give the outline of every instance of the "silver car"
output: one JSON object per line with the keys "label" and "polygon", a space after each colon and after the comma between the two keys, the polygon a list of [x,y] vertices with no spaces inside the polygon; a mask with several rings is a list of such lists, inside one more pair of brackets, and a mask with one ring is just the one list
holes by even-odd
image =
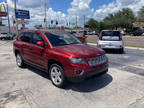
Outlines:
{"label": "silver car", "polygon": [[114,49],[119,50],[120,53],[123,53],[124,51],[124,43],[122,39],[122,36],[121,31],[115,30],[104,30],[100,33],[99,37],[98,42],[97,42],[99,47],[101,47],[103,49]]}

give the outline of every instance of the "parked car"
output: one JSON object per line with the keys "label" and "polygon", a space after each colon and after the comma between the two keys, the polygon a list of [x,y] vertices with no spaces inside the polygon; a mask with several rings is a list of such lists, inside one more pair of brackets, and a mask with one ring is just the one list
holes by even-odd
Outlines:
{"label": "parked car", "polygon": [[53,84],[57,87],[63,87],[66,80],[72,81],[74,82],[81,81],[88,77],[105,74],[108,70],[108,59],[105,54],[104,50],[94,46],[84,44],[72,34],[62,31],[55,31],[49,30],[45,31],[41,30],[26,30],[22,32],[19,35],[13,45],[14,49],[14,53],[16,57],[16,62],[19,67],[25,67],[27,63],[28,64],[37,68],[45,71],[48,72],[50,78]]}
{"label": "parked car", "polygon": [[123,43],[121,32],[117,30],[112,30],[114,31],[110,30],[103,30],[100,34],[98,41],[98,46],[103,49],[112,49],[119,50],[120,53],[123,53],[124,51],[124,41]]}
{"label": "parked car", "polygon": [[82,43],[86,43],[86,39],[83,34],[79,33],[74,33],[74,34]]}
{"label": "parked car", "polygon": [[142,36],[140,35],[144,34],[144,30],[140,29],[138,30],[137,30],[133,32],[132,31],[132,36]]}
{"label": "parked car", "polygon": [[91,32],[87,32],[87,35],[95,35],[95,31]]}
{"label": "parked car", "polygon": [[13,35],[6,32],[2,32],[4,33],[0,33],[0,40],[12,40],[13,39]]}
{"label": "parked car", "polygon": [[6,33],[0,33],[0,40],[8,40],[9,39],[8,34],[9,33],[4,32]]}

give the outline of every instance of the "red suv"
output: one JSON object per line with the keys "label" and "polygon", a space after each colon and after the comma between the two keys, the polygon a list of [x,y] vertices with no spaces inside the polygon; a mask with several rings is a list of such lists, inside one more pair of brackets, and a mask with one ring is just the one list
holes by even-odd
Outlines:
{"label": "red suv", "polygon": [[16,57],[16,61],[18,66],[21,67],[25,67],[26,64],[33,66],[34,66],[39,69],[46,71],[48,73],[51,80],[54,85],[58,87],[63,87],[64,84],[66,80],[74,81],[75,82],[83,80],[88,77],[92,76],[106,73],[108,70],[108,59],[105,54],[105,53],[102,49],[92,46],[84,44],[83,45],[81,41],[71,34],[63,31],[59,31],[53,30],[49,31],[39,30],[26,30],[22,32],[21,32],[14,43],[14,53]]}

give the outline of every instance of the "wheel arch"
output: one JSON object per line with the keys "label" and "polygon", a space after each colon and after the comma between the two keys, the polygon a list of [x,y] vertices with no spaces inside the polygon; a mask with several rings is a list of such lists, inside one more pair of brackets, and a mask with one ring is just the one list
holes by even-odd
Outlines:
{"label": "wheel arch", "polygon": [[15,50],[14,52],[15,56],[19,53],[21,52],[19,50]]}
{"label": "wheel arch", "polygon": [[63,67],[62,63],[54,59],[50,59],[49,61],[48,59],[48,71],[49,73],[50,66],[53,64],[57,64],[61,66],[63,69]]}

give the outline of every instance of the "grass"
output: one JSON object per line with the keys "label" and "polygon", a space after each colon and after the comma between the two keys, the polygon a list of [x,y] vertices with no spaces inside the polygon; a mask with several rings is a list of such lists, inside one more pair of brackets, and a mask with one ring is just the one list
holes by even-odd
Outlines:
{"label": "grass", "polygon": [[126,45],[124,46],[129,47],[140,48],[144,48],[144,46],[140,46],[134,45]]}

